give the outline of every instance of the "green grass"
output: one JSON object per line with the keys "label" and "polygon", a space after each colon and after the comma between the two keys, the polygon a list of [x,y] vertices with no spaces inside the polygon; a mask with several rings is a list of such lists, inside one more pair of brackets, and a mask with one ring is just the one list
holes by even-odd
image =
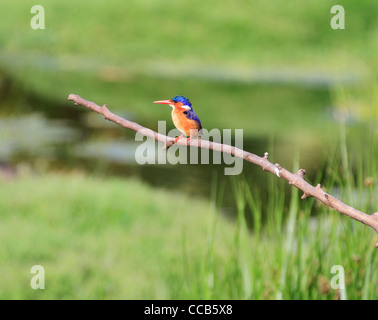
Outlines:
{"label": "green grass", "polygon": [[[4,0],[1,8],[8,13],[0,20],[1,31],[0,41],[6,51],[14,53],[25,51],[32,53],[47,53],[54,56],[75,55],[100,59],[105,63],[116,63],[124,66],[143,61],[174,61],[215,63],[216,62],[241,65],[270,65],[282,62],[297,64],[299,58],[304,65],[314,64],[314,56],[320,65],[337,67],[353,60],[354,56],[373,57],[377,28],[376,14],[378,9],[377,4],[367,0],[362,0],[357,3],[352,0],[343,0],[337,4],[344,5],[346,12],[346,30],[338,32],[330,28],[330,12],[331,4],[327,1],[310,0],[305,3],[297,0],[288,4],[282,0],[270,2],[259,0],[252,3],[246,0],[240,2],[236,5],[229,1],[212,1],[187,0],[173,3],[162,0],[126,1],[114,0],[111,4],[93,0],[90,5],[73,1],[42,1],[46,14],[46,29],[40,32],[32,30],[30,26],[30,9],[35,3],[27,0],[15,2],[10,0]],[[348,54],[338,55],[345,50]]]}
{"label": "green grass", "polygon": [[[169,294],[165,278],[168,270],[173,271],[181,267],[183,233],[187,236],[193,251],[190,256],[200,258],[211,211],[210,203],[200,200],[194,202],[179,193],[170,193],[152,189],[136,181],[126,181],[118,179],[105,179],[85,177],[78,174],[52,174],[40,176],[27,176],[2,184],[0,206],[2,221],[0,236],[2,245],[0,251],[1,288],[0,299],[142,299],[167,298]],[[37,264],[44,266],[46,273],[46,290],[35,291],[30,288],[30,268]],[[230,226],[225,221],[219,226],[226,236],[231,230]],[[219,247],[225,242],[227,236],[220,240]]]}
{"label": "green grass", "polygon": [[[270,185],[268,211],[264,210],[258,188],[250,190],[245,182],[235,179],[233,183],[238,212],[229,256],[223,257],[212,248],[217,242],[210,231],[211,239],[207,260],[201,262],[206,264],[199,275],[195,268],[197,263],[192,262],[192,271],[187,273],[187,286],[184,297],[191,298],[194,291],[199,298],[216,299],[233,298],[240,299],[339,299],[343,297],[341,291],[332,289],[330,281],[335,274],[330,272],[333,266],[338,265],[344,268],[345,276],[346,295],[348,299],[374,299],[378,296],[377,287],[377,251],[374,245],[378,238],[374,232],[363,224],[353,221],[318,203],[313,199],[301,200],[298,190],[290,189],[290,203],[285,207],[285,183],[269,175]],[[370,167],[369,173],[374,177],[374,185],[366,185],[361,176],[361,165],[355,183],[344,178],[345,171],[339,176],[335,171],[339,170],[339,160],[331,157],[326,168],[326,173],[334,172],[328,177],[318,177],[318,181],[324,181],[324,187],[335,192],[334,186],[341,189],[340,198],[346,202],[370,213],[376,205],[373,195],[377,193],[377,163]],[[244,213],[247,207],[252,213],[252,232],[248,231]],[[358,193],[358,197],[348,198],[350,188]],[[369,155],[377,157],[377,148]],[[310,214],[317,207],[317,215]],[[374,146],[378,143],[375,137]],[[336,174],[338,182],[334,180]],[[199,278],[196,283],[192,281]]]}

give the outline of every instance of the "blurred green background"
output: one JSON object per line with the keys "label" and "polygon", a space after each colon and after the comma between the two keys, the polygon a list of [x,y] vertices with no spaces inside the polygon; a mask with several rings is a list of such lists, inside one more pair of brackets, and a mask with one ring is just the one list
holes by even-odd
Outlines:
{"label": "blurred green background", "polygon": [[[34,1],[1,0],[0,7],[0,217],[0,299],[338,299],[344,297],[340,290],[331,287],[332,265],[344,266],[347,297],[351,299],[377,299],[377,254],[373,244],[378,238],[372,230],[319,204],[312,199],[300,200],[300,194],[283,182],[246,162],[241,176],[229,177],[223,175],[224,165],[138,165],[135,161],[135,134],[106,121],[98,115],[66,100],[72,92],[100,105],[106,103],[112,112],[156,131],[158,120],[167,120],[168,130],[173,128],[169,107],[155,105],[151,102],[181,94],[189,97],[205,129],[244,129],[244,150],[262,155],[268,150],[271,160],[290,170],[306,168],[308,182],[322,184],[327,191],[367,214],[377,211],[378,155],[378,3],[370,0],[329,2],[324,0],[292,1],[180,1],[148,0],[79,2],[70,0],[40,1],[45,11],[45,30],[33,30],[30,25]],[[32,290],[30,268],[37,264],[45,267],[46,290]],[[343,4],[345,11],[345,30],[331,29],[331,6]]]}

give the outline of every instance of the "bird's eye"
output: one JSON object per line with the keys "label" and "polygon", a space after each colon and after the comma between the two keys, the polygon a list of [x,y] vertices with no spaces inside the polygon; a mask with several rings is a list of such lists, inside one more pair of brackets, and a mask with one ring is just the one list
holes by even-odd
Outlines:
{"label": "bird's eye", "polygon": [[183,114],[187,115],[188,113],[188,111],[184,111]]}

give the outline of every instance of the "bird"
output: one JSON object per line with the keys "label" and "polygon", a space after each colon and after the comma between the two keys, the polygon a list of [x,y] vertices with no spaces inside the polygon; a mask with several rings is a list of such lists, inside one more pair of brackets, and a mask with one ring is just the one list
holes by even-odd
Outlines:
{"label": "bird", "polygon": [[180,95],[178,95],[169,100],[164,100],[154,101],[154,103],[161,104],[167,104],[172,107],[172,111],[171,116],[172,116],[172,120],[175,126],[183,135],[176,137],[174,143],[178,143],[176,142],[185,135],[189,137],[186,140],[186,146],[188,146],[189,140],[193,138],[198,138],[202,133],[202,127],[200,119],[194,111],[191,103],[187,97]]}

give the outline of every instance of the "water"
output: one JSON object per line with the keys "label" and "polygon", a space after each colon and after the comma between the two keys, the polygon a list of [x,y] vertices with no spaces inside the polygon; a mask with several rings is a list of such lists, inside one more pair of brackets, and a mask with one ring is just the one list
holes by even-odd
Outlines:
{"label": "water", "polygon": [[[75,120],[50,119],[40,113],[33,113],[25,116],[11,117],[0,119],[0,161],[3,165],[3,172],[10,172],[9,167],[4,164],[13,164],[13,169],[27,164],[31,170],[66,169],[80,168],[91,174],[139,178],[153,186],[170,190],[175,190],[192,195],[210,198],[212,193],[212,186],[215,178],[218,183],[225,182],[226,190],[222,203],[224,208],[234,208],[234,199],[230,186],[230,176],[224,176],[224,169],[227,165],[223,163],[218,165],[210,164],[165,164],[139,165],[135,159],[135,151],[140,143],[134,140],[135,132],[128,132],[123,128],[103,122],[104,126],[95,130],[85,125],[86,121],[79,118]],[[242,174],[253,188],[259,188],[263,194],[267,187],[267,174],[261,168],[251,163],[243,162],[243,169]],[[244,149],[261,156],[267,151],[273,149],[282,144],[278,138],[273,145],[268,138],[247,138],[243,139]],[[303,159],[302,163],[307,169],[311,168],[319,155],[318,150],[312,148],[312,153]],[[281,153],[281,163],[291,170],[292,160],[286,153]],[[97,138],[100,131],[102,138]],[[290,155],[290,147],[286,146],[288,150]],[[210,152],[210,159],[212,159],[212,152]]]}

